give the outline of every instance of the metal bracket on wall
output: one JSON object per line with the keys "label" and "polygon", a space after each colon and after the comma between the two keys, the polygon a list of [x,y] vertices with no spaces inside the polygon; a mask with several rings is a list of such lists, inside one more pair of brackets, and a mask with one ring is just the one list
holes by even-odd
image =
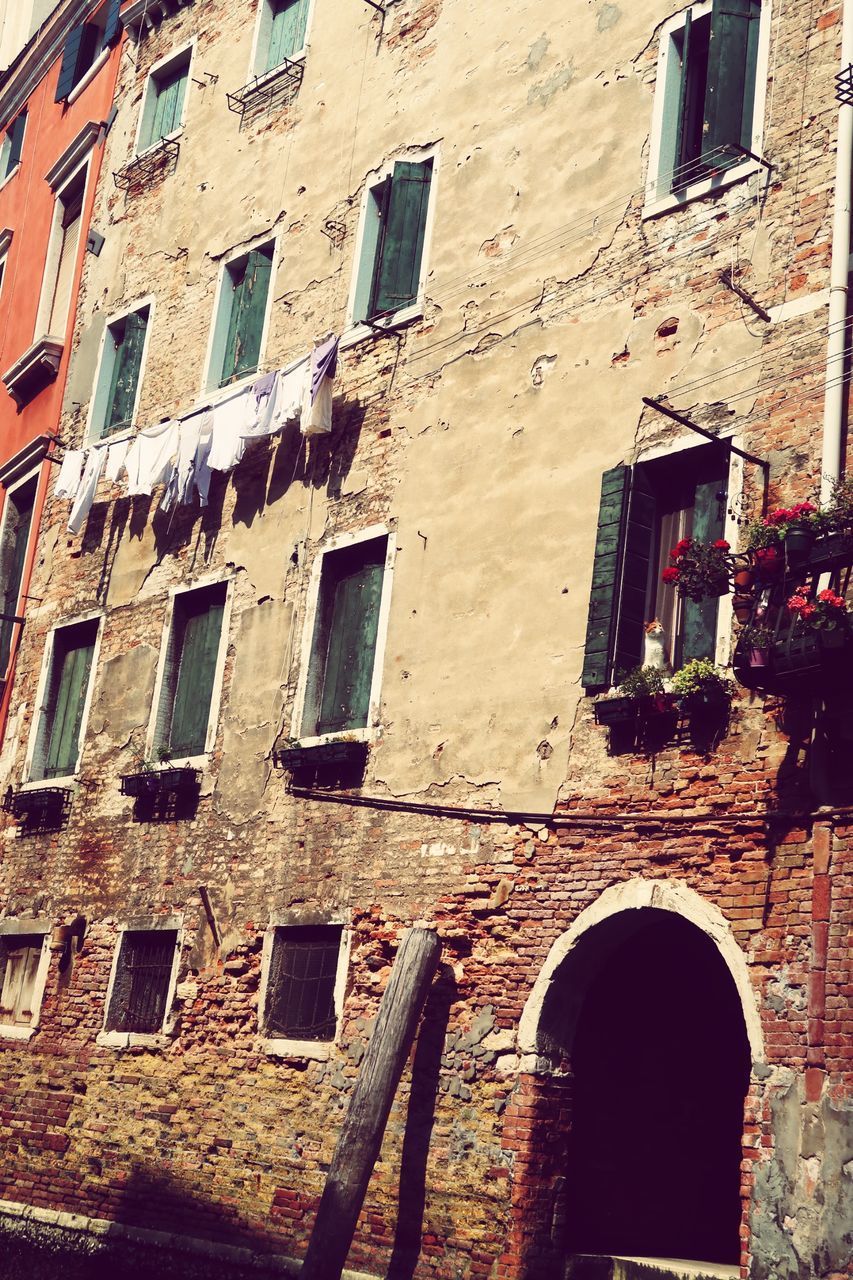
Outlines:
{"label": "metal bracket on wall", "polygon": [[731,268],[727,268],[719,274],[721,282],[734,293],[758,316],[767,323],[772,323],[772,318],[768,312],[756,302],[754,298],[734,280]]}
{"label": "metal bracket on wall", "polygon": [[341,221],[333,219],[326,219],[321,228],[322,234],[328,238],[332,246],[337,249],[341,248],[345,239],[347,231],[346,224]]}
{"label": "metal bracket on wall", "polygon": [[643,396],[642,400],[644,404],[708,440],[721,446],[729,452],[759,467],[762,471],[766,499],[766,493],[769,476],[769,462],[734,445],[728,437],[721,437],[695,423],[685,416],[664,405],[659,401],[649,397]]}
{"label": "metal bracket on wall", "polygon": [[377,2],[377,0],[365,0],[363,1],[384,17],[386,13],[386,6]]}

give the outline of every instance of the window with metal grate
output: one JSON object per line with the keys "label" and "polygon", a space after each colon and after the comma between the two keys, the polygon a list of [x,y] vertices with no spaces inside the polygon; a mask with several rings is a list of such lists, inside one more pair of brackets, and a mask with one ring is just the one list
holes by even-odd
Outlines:
{"label": "window with metal grate", "polygon": [[127,930],[122,935],[117,965],[106,1023],[106,1030],[133,1033],[159,1033],[163,1028],[178,937],[177,930]]}
{"label": "window with metal grate", "polygon": [[265,1023],[267,1035],[286,1039],[328,1041],[334,1038],[336,1028],[335,989],[343,931],[340,925],[294,926],[277,928],[274,933],[267,990]]}

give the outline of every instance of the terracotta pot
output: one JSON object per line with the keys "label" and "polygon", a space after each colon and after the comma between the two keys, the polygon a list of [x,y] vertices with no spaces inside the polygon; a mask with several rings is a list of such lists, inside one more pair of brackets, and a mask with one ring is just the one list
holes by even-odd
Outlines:
{"label": "terracotta pot", "polygon": [[766,579],[776,578],[782,573],[784,566],[784,558],[780,546],[772,544],[766,547],[758,548],[754,553],[756,572],[759,578]]}

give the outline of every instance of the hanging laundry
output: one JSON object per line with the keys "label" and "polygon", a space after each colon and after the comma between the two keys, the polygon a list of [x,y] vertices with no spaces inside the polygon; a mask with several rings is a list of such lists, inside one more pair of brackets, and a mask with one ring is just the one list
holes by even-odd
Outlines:
{"label": "hanging laundry", "polygon": [[199,497],[201,507],[207,507],[212,474],[209,461],[213,441],[212,430],[212,416],[209,412],[204,417],[203,425],[201,430],[194,460],[192,483]]}
{"label": "hanging laundry", "polygon": [[242,457],[245,449],[245,442],[242,435],[246,425],[250,402],[254,406],[255,401],[251,387],[212,407],[212,429],[213,441],[208,460],[208,466],[213,470],[228,471],[238,464]]}
{"label": "hanging laundry", "polygon": [[301,433],[305,436],[310,436],[329,433],[332,428],[332,415],[333,381],[336,373],[339,343],[339,337],[330,337],[312,352],[310,379],[304,393],[300,424]]}
{"label": "hanging laundry", "polygon": [[168,421],[139,433],[130,446],[126,455],[124,464],[128,480],[128,492],[132,495],[150,495],[157,484],[169,481],[177,452],[179,435],[178,422]]}
{"label": "hanging laundry", "polygon": [[167,485],[160,506],[168,512],[176,505],[188,505],[192,499],[200,445],[202,434],[206,434],[208,453],[210,445],[210,428],[211,416],[209,412],[194,415],[180,422],[176,464]]}
{"label": "hanging laundry", "polygon": [[249,440],[272,435],[283,429],[288,422],[300,416],[305,385],[309,371],[307,355],[293,367],[264,377],[253,385],[255,405],[250,402],[248,423],[243,432],[243,438]]}
{"label": "hanging laundry", "polygon": [[61,463],[54,487],[53,496],[57,498],[70,499],[74,497],[79,487],[85,459],[85,451],[67,449]]}
{"label": "hanging laundry", "polygon": [[98,483],[104,465],[107,449],[101,446],[91,448],[88,453],[79,484],[69,516],[68,531],[76,535],[83,526],[93,503]]}
{"label": "hanging laundry", "polygon": [[130,444],[130,439],[125,439],[108,447],[107,458],[104,471],[105,477],[113,483],[117,482],[120,473],[125,461]]}

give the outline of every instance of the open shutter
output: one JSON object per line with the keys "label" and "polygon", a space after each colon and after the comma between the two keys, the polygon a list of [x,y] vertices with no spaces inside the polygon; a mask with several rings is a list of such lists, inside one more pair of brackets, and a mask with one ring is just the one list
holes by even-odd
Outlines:
{"label": "open shutter", "polygon": [[69,33],[64,46],[60,71],[55,94],[55,101],[59,102],[64,100],[72,90],[77,79],[77,67],[86,24],[82,24],[73,28]]}
{"label": "open shutter", "polygon": [[[719,606],[719,599],[708,599],[700,602],[683,600],[682,644],[681,649],[682,663],[694,658],[714,657]],[[713,541],[722,537],[725,523],[725,500],[719,496],[725,494],[726,484],[725,473],[721,472],[719,477],[696,484],[691,535],[702,541]]]}
{"label": "open shutter", "polygon": [[632,472],[625,529],[614,653],[614,676],[618,679],[620,674],[642,663],[644,648],[644,625],[647,620],[647,606],[656,520],[657,505],[646,467],[641,464],[634,467]]}
{"label": "open shutter", "polygon": [[242,279],[234,288],[223,370],[222,384],[255,371],[258,367],[271,272],[271,259],[269,251],[253,250],[248,256]]}
{"label": "open shutter", "polygon": [[[52,778],[70,775],[75,771],[79,752],[79,740],[93,654],[93,642],[80,639],[66,647],[62,656],[55,696],[51,710],[49,736],[45,760],[44,778]],[[54,665],[59,656],[54,650]]]}
{"label": "open shutter", "polygon": [[621,573],[622,550],[630,484],[631,469],[623,464],[605,472],[602,478],[598,525],[588,619],[584,663],[581,682],[585,688],[600,688],[610,684],[617,609],[618,585]]}
{"label": "open shutter", "polygon": [[178,669],[168,746],[172,756],[197,755],[205,750],[207,729],[220,639],[224,606],[222,602],[206,604],[204,608],[190,614],[185,620]]}
{"label": "open shutter", "polygon": [[686,14],[683,32],[681,75],[679,90],[677,125],[677,137],[675,153],[674,170],[671,176],[671,189],[677,190],[686,184],[685,174],[686,150],[686,119],[688,104],[688,84],[691,30],[692,30],[692,12],[689,8]]}
{"label": "open shutter", "polygon": [[270,34],[270,39],[266,69],[270,70],[278,66],[286,59],[301,51],[304,45],[309,0],[283,0],[276,8],[273,16]]}
{"label": "open shutter", "polygon": [[713,0],[704,119],[704,153],[709,153],[728,144],[750,145],[754,97],[758,33],[762,0]]}
{"label": "open shutter", "polygon": [[106,416],[101,433],[102,436],[131,422],[137,391],[148,316],[148,312],[137,312],[126,317],[122,339],[115,352]]}
{"label": "open shutter", "polygon": [[19,163],[21,156],[24,134],[26,126],[27,115],[26,111],[22,111],[7,131],[9,142],[9,151],[6,168],[7,175]]}
{"label": "open shutter", "polygon": [[382,562],[363,564],[341,578],[336,585],[325,668],[320,713],[317,732],[322,733],[365,727],[368,719],[384,568],[384,556]]}
{"label": "open shutter", "polygon": [[[2,575],[2,612],[15,615],[17,611],[31,526],[36,487],[36,480],[31,480],[25,487],[6,497],[7,508],[4,532],[9,529],[9,537],[4,536],[0,568]],[[6,675],[15,624],[8,620],[0,620],[0,677]]]}
{"label": "open shutter", "polygon": [[82,215],[82,191],[73,197],[64,208],[61,227],[61,238],[47,333],[64,339],[67,323],[72,284],[77,257],[78,244]]}
{"label": "open shutter", "polygon": [[115,43],[120,35],[121,27],[120,10],[121,0],[108,0],[103,35],[103,47],[108,47]]}
{"label": "open shutter", "polygon": [[391,313],[417,299],[432,171],[432,161],[422,163],[399,162],[395,164],[381,232],[372,309],[373,314]]}

